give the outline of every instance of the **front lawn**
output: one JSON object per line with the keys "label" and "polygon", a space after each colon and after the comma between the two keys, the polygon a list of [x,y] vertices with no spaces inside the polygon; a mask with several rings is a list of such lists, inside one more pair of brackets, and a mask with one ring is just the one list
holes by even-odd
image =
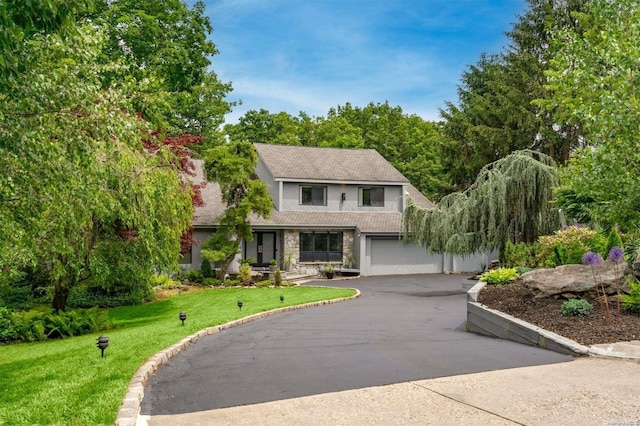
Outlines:
{"label": "front lawn", "polygon": [[[149,304],[111,309],[108,316],[116,328],[105,332],[60,340],[0,346],[0,424],[82,425],[113,424],[116,415],[132,376],[151,355],[204,328],[225,323],[242,317],[280,307],[351,296],[355,294],[354,290],[311,287],[288,287],[284,288],[237,288],[210,290],[179,295]],[[109,345],[103,359],[95,343],[100,333],[109,336]],[[182,326],[178,316],[181,311],[187,311],[187,319]],[[237,308],[237,300],[243,301],[242,311]],[[280,295],[284,296],[284,302],[280,302]]]}

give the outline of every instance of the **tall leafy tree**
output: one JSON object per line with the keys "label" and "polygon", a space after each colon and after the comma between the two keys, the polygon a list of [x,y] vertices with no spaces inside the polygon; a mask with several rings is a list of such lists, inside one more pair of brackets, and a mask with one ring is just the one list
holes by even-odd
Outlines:
{"label": "tall leafy tree", "polygon": [[[230,111],[231,105],[224,98],[231,89],[231,84],[220,82],[215,72],[210,69],[211,59],[218,52],[213,42],[207,38],[213,31],[209,18],[204,15],[205,4],[198,0],[191,9],[181,0],[121,0],[115,1],[97,0],[96,18],[101,22],[105,22],[108,37],[103,53],[103,60],[107,63],[117,62],[123,66],[104,73],[105,84],[118,79],[134,79],[138,84],[138,92],[132,92],[134,104],[146,119],[155,123],[171,136],[188,133],[205,136],[209,144],[221,143],[218,130],[224,121],[224,115]],[[157,102],[149,102],[151,95]],[[141,87],[146,89],[146,93],[142,92]],[[159,99],[158,92],[164,95]]]}
{"label": "tall leafy tree", "polygon": [[640,7],[636,1],[624,0],[613,2],[605,0],[592,0],[583,11],[572,15],[576,24],[572,27],[552,27],[554,56],[550,63],[548,89],[554,96],[543,104],[556,113],[556,119],[579,124],[589,145],[575,153],[566,170],[563,191],[572,195],[564,200],[566,205],[573,199],[589,200],[590,204],[585,204],[588,216],[605,225],[611,226],[617,223],[626,230],[636,229],[640,218],[640,143],[638,131],[640,127],[640,97],[637,92],[640,82]]}
{"label": "tall leafy tree", "polygon": [[69,0],[64,2],[58,1],[0,1],[0,52],[0,69],[5,79],[14,74],[24,70],[25,63],[21,62],[19,52],[25,47],[23,42],[32,38],[37,33],[55,33],[61,36],[69,35],[76,32],[75,13],[89,11],[93,3],[91,0]]}
{"label": "tall leafy tree", "polygon": [[338,116],[330,116],[326,119],[321,117],[316,120],[315,130],[313,134],[313,142],[307,141],[315,146],[359,149],[364,148],[364,141],[361,130],[348,122],[346,118]]}
{"label": "tall leafy tree", "polygon": [[428,122],[417,116],[404,114],[400,106],[392,106],[386,103],[371,103],[364,107],[355,107],[348,103],[331,109],[328,114],[328,118],[342,118],[354,128],[359,130],[363,143],[362,147],[376,150],[411,181],[414,186],[430,198],[437,199],[449,191],[449,177],[441,163],[442,151],[442,139],[440,129],[434,123]]}
{"label": "tall leafy tree", "polygon": [[247,111],[244,116],[240,118],[238,124],[225,124],[224,131],[231,141],[238,142],[291,145],[300,145],[300,141],[298,135],[298,120],[285,112],[273,114],[263,108],[258,111],[252,110]]}
{"label": "tall leafy tree", "polygon": [[221,280],[225,278],[228,267],[239,252],[242,241],[251,241],[253,237],[250,221],[250,215],[255,214],[268,219],[273,208],[273,204],[266,185],[258,179],[254,172],[257,161],[257,154],[251,143],[245,142],[239,142],[216,147],[205,152],[205,164],[209,180],[217,182],[220,186],[222,197],[221,202],[225,203],[227,207],[223,216],[219,219],[216,230],[213,235],[202,244],[202,255],[206,260],[221,263],[219,274]]}
{"label": "tall leafy tree", "polygon": [[448,139],[445,145],[445,166],[452,171],[455,187],[463,189],[471,183],[479,170],[486,164],[497,160],[516,150],[533,149],[545,153],[562,165],[566,162],[572,149],[580,144],[579,128],[564,122],[557,122],[553,114],[532,101],[548,98],[551,94],[544,87],[546,80],[544,73],[552,56],[546,24],[551,22],[560,27],[572,26],[571,12],[583,8],[584,0],[528,0],[528,8],[507,34],[510,40],[510,46],[501,53],[481,56],[478,62],[463,73],[458,92],[458,105],[449,101],[441,112],[444,123],[443,130]]}
{"label": "tall leafy tree", "polygon": [[284,112],[273,114],[266,110],[250,111],[240,118],[239,123],[225,126],[225,132],[232,141],[245,141],[261,143],[315,146],[326,146],[353,149],[375,149],[397,168],[421,191],[431,198],[438,198],[447,192],[450,185],[448,176],[441,163],[441,139],[439,127],[418,117],[405,115],[400,106],[392,107],[386,102],[382,104],[370,104],[362,108],[348,104],[330,109],[326,117],[310,117],[302,111],[296,118]]}
{"label": "tall leafy tree", "polygon": [[[180,235],[188,226],[192,213],[190,191],[178,174],[179,163],[171,151],[162,146],[152,150],[146,149],[144,141],[151,138],[150,127],[138,115],[129,95],[136,92],[136,82],[130,81],[104,87],[103,72],[112,65],[97,65],[106,37],[93,23],[87,26],[59,17],[68,28],[47,27],[35,32],[24,31],[25,37],[17,43],[12,53],[17,59],[4,64],[21,63],[20,67],[2,73],[0,83],[0,155],[4,171],[0,176],[0,266],[5,280],[32,266],[43,270],[53,290],[53,308],[64,309],[69,290],[86,279],[108,289],[125,289],[136,299],[136,293],[144,292],[148,277],[156,270],[170,269],[177,264]],[[34,10],[11,9],[14,27],[28,26],[40,19]],[[64,1],[50,0],[46,12],[66,11]]]}

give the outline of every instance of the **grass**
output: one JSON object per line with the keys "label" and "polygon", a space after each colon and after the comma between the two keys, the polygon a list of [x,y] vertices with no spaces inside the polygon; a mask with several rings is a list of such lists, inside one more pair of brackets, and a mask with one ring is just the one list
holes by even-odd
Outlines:
{"label": "grass", "polygon": [[[183,294],[145,305],[115,308],[109,311],[109,317],[116,328],[106,332],[60,340],[0,346],[0,424],[15,425],[80,425],[113,424],[131,378],[140,366],[153,354],[204,328],[225,323],[245,316],[287,306],[354,295],[354,290],[312,287],[290,287],[286,288],[230,288]],[[99,334],[109,335],[109,345],[102,359],[96,344]],[[187,319],[182,326],[178,316],[181,311],[187,311]],[[241,312],[236,304],[238,300],[244,301]],[[279,295],[285,296],[284,302],[280,302]]]}

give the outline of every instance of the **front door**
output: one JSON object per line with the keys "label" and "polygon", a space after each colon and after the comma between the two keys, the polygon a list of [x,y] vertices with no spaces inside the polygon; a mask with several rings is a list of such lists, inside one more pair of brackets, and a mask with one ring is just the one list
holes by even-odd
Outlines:
{"label": "front door", "polygon": [[254,232],[254,240],[245,243],[245,258],[253,258],[255,263],[252,265],[257,266],[268,266],[271,259],[276,259],[276,232]]}

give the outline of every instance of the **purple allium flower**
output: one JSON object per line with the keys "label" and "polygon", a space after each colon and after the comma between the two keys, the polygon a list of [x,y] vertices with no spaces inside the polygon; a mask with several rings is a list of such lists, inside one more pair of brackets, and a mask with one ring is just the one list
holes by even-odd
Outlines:
{"label": "purple allium flower", "polygon": [[583,264],[593,266],[598,266],[602,265],[603,261],[602,257],[596,253],[589,251],[584,254],[582,259],[583,263]]}
{"label": "purple allium flower", "polygon": [[567,225],[563,225],[562,227],[562,231],[564,231],[568,229],[569,227]]}
{"label": "purple allium flower", "polygon": [[623,258],[624,254],[623,250],[618,246],[615,246],[611,248],[607,259],[611,261],[616,263],[620,262]]}

